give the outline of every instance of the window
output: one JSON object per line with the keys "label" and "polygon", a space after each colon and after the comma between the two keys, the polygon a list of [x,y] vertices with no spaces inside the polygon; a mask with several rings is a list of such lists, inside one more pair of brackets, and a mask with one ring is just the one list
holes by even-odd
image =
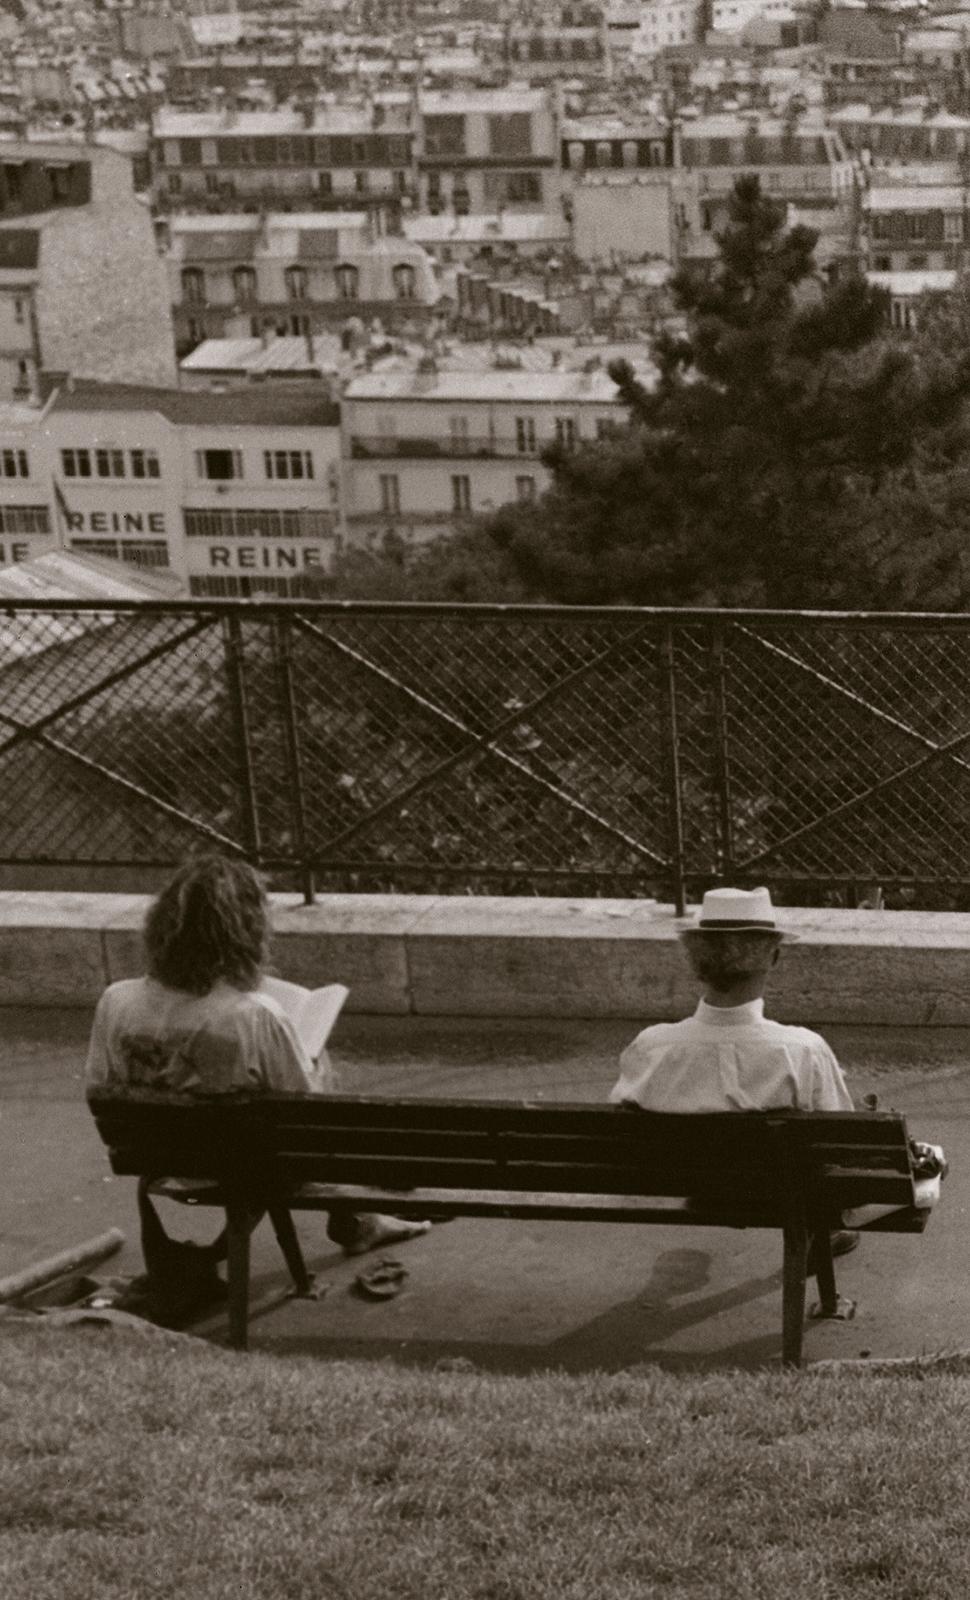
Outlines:
{"label": "window", "polygon": [[125,474],[124,452],[120,449],[100,447],[95,450],[95,463],[96,475],[100,478],[123,478]]}
{"label": "window", "polygon": [[334,273],[338,295],[340,299],[355,300],[359,297],[359,276],[357,267],[347,263],[337,266]]}
{"label": "window", "polygon": [[531,152],[531,117],[527,111],[488,116],[489,145],[490,154],[494,156],[528,156]]}
{"label": "window", "polygon": [[181,193],[182,183],[180,174],[176,173],[169,173],[167,176],[166,185],[169,193],[176,196]]}
{"label": "window", "polygon": [[312,479],[314,475],[312,455],[310,451],[290,450],[264,450],[264,461],[266,478],[283,480]]}
{"label": "window", "polygon": [[49,535],[50,531],[48,510],[46,506],[34,506],[0,505],[0,533],[9,535],[18,534],[32,534]]}
{"label": "window", "polygon": [[23,298],[18,297],[13,300],[14,321],[17,325],[24,325],[26,314],[26,302]]}
{"label": "window", "polygon": [[205,331],[204,324],[195,319],[189,319],[187,326],[187,337],[189,342],[193,347],[202,342],[205,338]]}
{"label": "window", "polygon": [[471,489],[470,478],[466,475],[453,475],[451,479],[452,499],[452,509],[456,512],[468,512],[471,508]]}
{"label": "window", "polygon": [[276,509],[254,510],[230,509],[187,509],[183,512],[186,537],[206,537],[220,540],[229,537],[287,539],[330,539],[334,533],[333,515],[330,511],[305,509]]}
{"label": "window", "polygon": [[239,305],[251,305],[256,299],[257,282],[255,270],[248,266],[241,266],[234,269],[233,274],[233,291],[235,299]]}
{"label": "window", "polygon": [[317,176],[317,189],[320,196],[326,198],[331,197],[333,192],[333,180],[331,171],[320,171]]}
{"label": "window", "polygon": [[907,227],[908,237],[913,240],[924,240],[927,236],[927,218],[925,213],[910,213],[907,219]]}
{"label": "window", "polygon": [[595,146],[596,162],[597,168],[604,169],[611,167],[612,163],[612,146],[610,142],[606,141],[598,141]]}
{"label": "window", "polygon": [[398,513],[400,509],[400,482],[398,474],[381,474],[379,480],[381,510],[386,513]]}
{"label": "window", "polygon": [[150,449],[143,449],[137,448],[130,451],[131,470],[132,476],[137,479],[158,479],[160,475],[160,469],[157,451]]}
{"label": "window", "polygon": [[964,225],[962,213],[953,213],[944,215],[944,237],[947,241],[956,242],[962,241],[964,234]]}
{"label": "window", "polygon": [[214,172],[207,172],[205,175],[205,189],[207,194],[211,196],[218,196],[222,191],[222,181],[218,173]]}
{"label": "window", "polygon": [[568,148],[568,163],[572,171],[580,171],[584,170],[585,164],[585,148],[583,143],[578,141],[569,143]]}
{"label": "window", "polygon": [[465,154],[465,139],[464,116],[456,114],[427,115],[424,119],[424,137],[425,153],[430,156],[453,156]]}
{"label": "window", "polygon": [[308,287],[308,275],[306,269],[301,266],[289,266],[284,273],[287,295],[289,299],[301,301],[306,299]]}
{"label": "window", "polygon": [[541,203],[542,197],[542,190],[540,174],[534,172],[509,173],[507,181],[507,197],[510,203],[514,204],[523,203]]}
{"label": "window", "polygon": [[465,415],[450,416],[449,421],[450,444],[452,451],[456,453],[464,453],[468,447],[469,432],[468,419]]}
{"label": "window", "polygon": [[62,468],[65,477],[74,478],[90,478],[92,475],[91,450],[85,449],[66,448],[61,450]]}
{"label": "window", "polygon": [[153,540],[75,539],[70,540],[70,548],[77,553],[120,560],[142,567],[167,568],[170,564],[168,548],[165,540]]}
{"label": "window", "polygon": [[516,445],[518,453],[529,454],[534,454],[536,449],[535,420],[530,417],[516,417]]}
{"label": "window", "polygon": [[243,477],[243,463],[241,451],[229,449],[209,449],[195,451],[198,476],[213,481],[223,481]]}
{"label": "window", "polygon": [[191,267],[182,270],[181,275],[182,298],[184,303],[197,304],[204,304],[206,299],[205,278],[203,271],[199,268]]}
{"label": "window", "polygon": [[29,465],[27,451],[17,448],[4,448],[0,453],[0,476],[8,478],[29,478]]}
{"label": "window", "polygon": [[568,417],[557,417],[555,421],[555,427],[556,443],[564,449],[572,449],[575,444],[575,424],[573,419]]}
{"label": "window", "polygon": [[416,296],[416,278],[414,266],[402,263],[395,266],[393,270],[393,278],[395,295],[398,300],[413,301]]}
{"label": "window", "polygon": [[890,237],[891,228],[890,225],[890,217],[885,214],[876,214],[871,217],[871,230],[873,238],[882,239],[886,239]]}
{"label": "window", "polygon": [[196,138],[184,138],[179,141],[180,149],[180,159],[182,165],[200,166],[202,162],[202,156],[201,141]]}
{"label": "window", "polygon": [[311,332],[309,316],[300,314],[292,314],[287,320],[288,331],[291,336],[304,337]]}
{"label": "window", "polygon": [[527,503],[534,501],[536,497],[536,479],[532,476],[517,476],[515,482],[518,502]]}
{"label": "window", "polygon": [[369,189],[369,177],[367,171],[356,171],[354,175],[354,182],[355,192],[359,195],[366,195]]}

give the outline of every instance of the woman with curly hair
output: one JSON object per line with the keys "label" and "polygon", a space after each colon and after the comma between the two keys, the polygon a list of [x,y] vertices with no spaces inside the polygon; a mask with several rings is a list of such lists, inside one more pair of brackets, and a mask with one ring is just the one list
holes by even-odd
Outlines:
{"label": "woman with curly hair", "polygon": [[[237,1091],[326,1092],[332,1085],[328,1064],[311,1062],[281,1004],[260,987],[269,956],[270,921],[267,897],[260,876],[246,863],[213,855],[197,858],[178,870],[150,907],[144,929],[148,974],[111,984],[100,999],[94,1018],[85,1078],[89,1088],[144,1088],[205,1095]],[[431,1224],[381,1216],[359,1216],[340,1206],[328,1218],[328,1236],[350,1255],[425,1232]],[[150,1275],[153,1257],[162,1265],[165,1239],[143,1183],[139,1191],[143,1244]],[[225,1257],[224,1234],[207,1251],[210,1262]]]}

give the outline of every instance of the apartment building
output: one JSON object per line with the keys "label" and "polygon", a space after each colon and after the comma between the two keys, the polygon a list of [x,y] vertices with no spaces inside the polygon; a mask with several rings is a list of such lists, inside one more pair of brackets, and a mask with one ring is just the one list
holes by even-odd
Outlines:
{"label": "apartment building", "polygon": [[967,247],[970,240],[970,198],[965,187],[940,184],[911,185],[899,184],[891,186],[873,185],[862,199],[863,219],[867,243],[867,267],[876,273],[959,271],[967,260]]}
{"label": "apartment building", "polygon": [[339,542],[339,408],[311,387],[275,385],[218,394],[68,382],[51,399],[42,426],[51,518],[58,544],[72,552],[172,572],[197,596],[275,595],[284,597],[318,593],[326,584]]}
{"label": "apartment building", "polygon": [[965,158],[970,147],[970,117],[945,110],[938,104],[923,98],[909,104],[892,107],[879,107],[856,101],[829,111],[827,120],[846,148],[869,165],[877,166],[895,162],[912,164],[957,163]]}
{"label": "apartment building", "polygon": [[539,456],[553,442],[567,449],[603,436],[622,416],[612,379],[594,356],[584,370],[531,370],[517,364],[515,355],[490,369],[445,368],[428,355],[414,368],[376,371],[354,378],[346,387],[341,405],[347,542],[368,546],[392,532],[409,542],[422,542],[453,530],[469,514],[491,511],[508,501],[532,502],[548,484],[549,473]]}
{"label": "apartment building", "polygon": [[561,156],[566,192],[578,181],[591,172],[633,172],[670,166],[672,154],[671,134],[666,123],[658,118],[600,114],[563,119],[561,131]]}
{"label": "apartment building", "polygon": [[0,401],[0,566],[24,563],[55,548],[57,531],[54,521],[47,447],[42,428],[42,408],[14,401]]}
{"label": "apartment building", "polygon": [[524,6],[506,21],[502,43],[501,60],[509,73],[535,83],[565,78],[607,78],[611,70],[608,27],[604,12],[595,5],[576,3],[541,9]]}
{"label": "apartment building", "polygon": [[420,207],[436,215],[448,210],[460,215],[517,209],[535,211],[558,211],[561,202],[560,147],[560,117],[557,89],[511,85],[498,89],[423,90],[418,94],[419,122],[417,160]]}
{"label": "apartment building", "polygon": [[717,255],[716,236],[727,222],[729,201],[737,179],[748,172],[758,176],[765,194],[798,209],[799,219],[834,238],[842,230],[848,237],[856,191],[855,169],[840,137],[816,112],[799,117],[784,118],[753,112],[718,112],[679,122],[674,129],[675,164],[691,170],[696,188],[682,197],[680,244],[682,258],[704,261]]}
{"label": "apartment building", "polygon": [[174,383],[175,371],[167,290],[148,212],[133,190],[131,161],[114,150],[77,143],[10,140],[0,144],[0,398],[24,398],[36,389],[40,368],[71,371],[106,380],[125,375],[142,382]]}
{"label": "apartment building", "polygon": [[346,322],[348,318],[379,319],[385,327],[420,326],[432,316],[441,294],[432,259],[420,245],[398,234],[380,235],[368,213],[290,213],[170,217],[164,226],[169,240],[165,256],[169,277],[172,320],[179,357],[208,338],[274,335],[307,337]]}
{"label": "apartment building", "polygon": [[241,110],[232,105],[204,112],[160,108],[151,125],[155,206],[166,211],[249,208],[323,210],[347,206],[399,208],[403,197],[413,198],[412,101],[408,92],[382,93],[366,104],[322,104],[309,100],[272,110]]}

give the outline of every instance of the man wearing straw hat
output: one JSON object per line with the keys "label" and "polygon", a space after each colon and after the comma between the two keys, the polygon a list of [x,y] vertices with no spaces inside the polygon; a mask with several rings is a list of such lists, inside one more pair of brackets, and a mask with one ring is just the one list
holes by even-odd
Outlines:
{"label": "man wearing straw hat", "polygon": [[[852,1111],[853,1103],[836,1058],[823,1037],[809,1030],[764,1018],[764,991],[782,945],[792,937],[778,928],[768,889],[718,888],[705,893],[699,919],[681,935],[692,970],[703,991],[694,1015],[677,1023],[646,1027],[621,1055],[619,1080],[611,1092],[610,1100],[662,1112],[751,1111],[785,1107],[813,1111]],[[858,1232],[841,1231],[833,1236],[833,1250],[840,1255],[857,1246]]]}

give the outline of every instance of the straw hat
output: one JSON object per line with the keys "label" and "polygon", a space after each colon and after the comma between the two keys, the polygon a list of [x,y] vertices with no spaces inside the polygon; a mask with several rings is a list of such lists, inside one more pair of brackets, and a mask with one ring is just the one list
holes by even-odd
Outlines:
{"label": "straw hat", "polygon": [[765,886],[750,890],[727,888],[710,889],[704,895],[699,917],[692,927],[703,932],[768,932],[782,934],[787,939],[793,937],[784,932],[777,924],[769,890]]}

